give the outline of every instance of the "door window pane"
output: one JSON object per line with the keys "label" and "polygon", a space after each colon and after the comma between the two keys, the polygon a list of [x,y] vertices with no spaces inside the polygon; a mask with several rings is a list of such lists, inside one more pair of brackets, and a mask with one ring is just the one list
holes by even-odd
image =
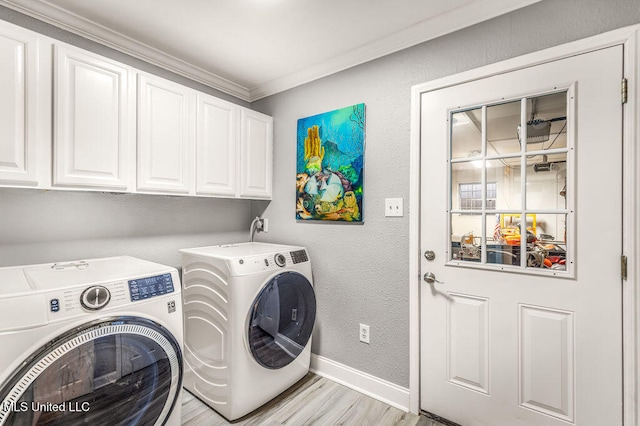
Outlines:
{"label": "door window pane", "polygon": [[557,209],[566,209],[567,159],[567,152],[561,153],[535,156],[531,164],[527,167],[526,174],[526,204],[528,209],[552,210]]}
{"label": "door window pane", "polygon": [[457,159],[462,158],[467,158],[473,156],[472,153],[480,154],[482,146],[482,125],[481,108],[477,108],[468,110],[457,112],[451,114],[451,158]]}
{"label": "door window pane", "polygon": [[482,208],[482,187],[481,183],[482,179],[482,160],[480,160],[480,166],[473,161],[468,161],[451,164],[452,196],[452,209],[457,210],[478,210]]}
{"label": "door window pane", "polygon": [[514,265],[516,266],[520,265],[520,246],[516,244],[508,244],[504,239],[502,231],[501,214],[486,215],[486,231],[487,263],[492,264]]}
{"label": "door window pane", "polygon": [[568,261],[567,256],[566,234],[567,226],[567,214],[538,214],[536,226],[536,241],[528,249],[527,267],[532,268],[542,268],[557,271],[565,271],[567,267],[566,262]]}
{"label": "door window pane", "polygon": [[481,258],[482,234],[482,215],[478,214],[457,214],[451,214],[451,258],[456,260],[476,262],[480,262]]}
{"label": "door window pane", "polygon": [[[486,160],[486,167],[487,195],[488,199],[495,198],[495,205],[492,209],[510,210],[521,209],[521,177],[520,156],[515,159],[511,158],[504,158],[496,160]],[[494,194],[490,188],[492,185],[495,186],[495,196],[491,197]],[[488,208],[492,204],[488,202]]]}
{"label": "door window pane", "polygon": [[561,92],[548,95],[527,98],[527,124],[526,151],[540,151],[567,147],[567,96],[566,92]]}
{"label": "door window pane", "polygon": [[521,121],[521,100],[489,106],[487,108],[487,155],[494,156],[517,153],[521,151],[518,135],[517,131]]}

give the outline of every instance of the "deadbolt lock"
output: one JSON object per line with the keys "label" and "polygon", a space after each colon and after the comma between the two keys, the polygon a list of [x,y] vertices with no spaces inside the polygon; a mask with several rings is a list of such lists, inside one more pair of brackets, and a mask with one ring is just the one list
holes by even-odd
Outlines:
{"label": "deadbolt lock", "polygon": [[428,250],[424,252],[424,256],[426,260],[431,261],[433,261],[435,258],[436,257],[435,252],[431,250]]}

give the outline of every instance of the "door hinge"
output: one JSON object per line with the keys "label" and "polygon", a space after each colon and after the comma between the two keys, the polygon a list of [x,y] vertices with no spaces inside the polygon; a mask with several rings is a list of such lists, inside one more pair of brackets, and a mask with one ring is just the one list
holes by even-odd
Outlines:
{"label": "door hinge", "polygon": [[622,105],[627,103],[628,95],[628,82],[626,78],[622,78],[621,89],[621,101]]}
{"label": "door hinge", "polygon": [[621,257],[621,277],[623,281],[626,281],[627,279],[627,257],[623,255]]}

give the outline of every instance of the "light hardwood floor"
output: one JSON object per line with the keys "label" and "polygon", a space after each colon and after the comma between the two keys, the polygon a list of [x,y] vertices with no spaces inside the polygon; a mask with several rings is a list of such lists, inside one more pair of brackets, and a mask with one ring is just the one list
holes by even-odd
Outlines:
{"label": "light hardwood floor", "polygon": [[263,425],[267,426],[288,425],[296,426],[309,425],[360,425],[442,426],[442,424],[418,415],[407,413],[327,379],[310,373],[291,388],[270,402],[244,417],[230,423],[187,391],[183,391],[182,426],[219,426],[226,425],[243,426]]}

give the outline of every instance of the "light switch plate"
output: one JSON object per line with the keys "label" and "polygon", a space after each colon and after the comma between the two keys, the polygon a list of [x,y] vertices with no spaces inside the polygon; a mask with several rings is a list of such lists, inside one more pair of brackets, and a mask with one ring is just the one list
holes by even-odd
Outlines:
{"label": "light switch plate", "polygon": [[403,198],[385,198],[385,217],[403,217]]}

